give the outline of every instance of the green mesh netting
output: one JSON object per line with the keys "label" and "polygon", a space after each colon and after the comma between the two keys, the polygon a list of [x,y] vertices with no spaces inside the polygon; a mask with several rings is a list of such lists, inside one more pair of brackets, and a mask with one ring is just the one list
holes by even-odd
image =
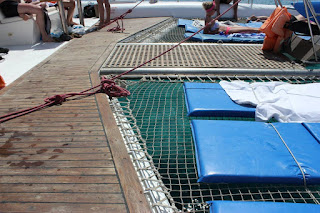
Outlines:
{"label": "green mesh netting", "polygon": [[[152,158],[153,164],[159,173],[164,184],[168,189],[174,201],[175,206],[182,211],[199,212],[204,212],[208,211],[205,201],[216,200],[268,201],[275,202],[316,203],[320,202],[319,185],[311,186],[306,190],[303,186],[291,185],[259,184],[209,184],[197,183],[197,175],[196,162],[192,134],[190,126],[190,119],[187,115],[184,98],[183,83],[181,79],[178,81],[150,81],[146,80],[140,81],[126,81],[127,87],[132,94],[128,97],[119,99],[120,104],[125,108],[129,108],[132,112],[126,114],[128,120],[132,123],[136,123],[139,131],[135,130],[135,134],[139,135],[144,139],[140,143]],[[292,79],[286,77],[279,80],[299,83],[314,82],[319,82],[319,78],[307,78],[295,77]],[[203,119],[210,119],[253,120],[251,119],[220,117],[200,118]],[[271,78],[256,78],[255,81],[267,81]],[[252,81],[251,77],[243,80]],[[222,80],[219,77],[215,82]],[[211,77],[206,81],[212,81]]]}

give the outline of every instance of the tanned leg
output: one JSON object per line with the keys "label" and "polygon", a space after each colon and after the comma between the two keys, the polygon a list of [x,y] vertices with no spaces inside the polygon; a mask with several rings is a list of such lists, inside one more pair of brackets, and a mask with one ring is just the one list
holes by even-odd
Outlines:
{"label": "tanned leg", "polygon": [[63,2],[63,4],[66,10],[67,9],[68,9],[67,18],[67,23],[69,26],[73,25],[77,25],[79,24],[73,21],[73,16],[75,8],[75,1],[73,0],[68,1],[70,2]]}
{"label": "tanned leg", "polygon": [[[235,5],[233,9],[234,11],[234,18],[237,22],[238,18],[238,14],[237,16],[238,9],[238,5],[239,4]],[[233,4],[237,2],[237,0],[233,0]]]}
{"label": "tanned leg", "polygon": [[220,0],[213,0],[215,1],[217,16],[221,15],[220,14]]}
{"label": "tanned leg", "polygon": [[258,33],[260,32],[259,28],[246,27],[238,26],[232,26],[231,28],[230,26],[229,34],[234,33]]}
{"label": "tanned leg", "polygon": [[42,36],[42,40],[45,42],[51,42],[54,40],[46,33],[45,29],[44,14],[42,7],[38,5],[22,3],[19,3],[18,6],[18,13],[21,14],[36,14],[36,22],[40,30],[40,32]]}
{"label": "tanned leg", "polygon": [[104,21],[104,9],[103,0],[97,0],[98,4],[99,17],[100,19],[99,27],[103,27]]}
{"label": "tanned leg", "polygon": [[105,23],[109,23],[110,21],[110,5],[109,0],[104,0],[105,7],[106,11],[106,15],[107,15]]}

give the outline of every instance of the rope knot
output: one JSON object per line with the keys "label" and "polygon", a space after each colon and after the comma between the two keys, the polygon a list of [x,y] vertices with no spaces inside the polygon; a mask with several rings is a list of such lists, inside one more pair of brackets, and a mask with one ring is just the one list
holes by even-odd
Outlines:
{"label": "rope knot", "polygon": [[56,105],[61,104],[65,101],[66,101],[66,98],[62,95],[55,95],[51,97],[45,99],[45,102],[49,103],[52,102],[52,104]]}
{"label": "rope knot", "polygon": [[130,9],[126,12],[129,13],[130,13],[134,10]]}
{"label": "rope knot", "polygon": [[130,92],[127,90],[117,85],[116,84],[113,80],[107,79],[104,77],[102,77],[101,81],[101,85],[100,92],[102,92],[108,95],[111,100],[114,97],[125,97],[130,95]]}

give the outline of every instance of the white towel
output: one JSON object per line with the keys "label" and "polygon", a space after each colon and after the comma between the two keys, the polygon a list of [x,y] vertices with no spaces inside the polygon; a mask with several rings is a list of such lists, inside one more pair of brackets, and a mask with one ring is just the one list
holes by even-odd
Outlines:
{"label": "white towel", "polygon": [[273,117],[280,122],[320,122],[320,83],[302,84],[292,84],[281,82],[261,82],[251,83],[240,81],[226,82],[228,81],[221,81],[220,84],[232,100],[239,104],[249,104],[256,107],[256,111],[255,115],[257,121],[267,121]]}

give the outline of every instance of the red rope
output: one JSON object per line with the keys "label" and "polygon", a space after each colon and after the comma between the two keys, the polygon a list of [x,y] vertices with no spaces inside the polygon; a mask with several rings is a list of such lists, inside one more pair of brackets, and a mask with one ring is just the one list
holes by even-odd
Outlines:
{"label": "red rope", "polygon": [[[113,20],[102,26],[102,28],[111,24],[115,22],[117,23],[117,26],[107,30],[107,31],[112,32],[119,31],[123,32],[125,29],[123,27],[123,19],[130,13],[139,5],[145,0],[142,0],[132,8],[128,10],[124,13],[118,17],[114,18]],[[122,27],[120,27],[119,21],[120,19]]]}
{"label": "red rope", "polygon": [[[45,103],[38,106],[19,111],[2,116],[0,116],[0,123],[2,123],[17,117],[28,114],[35,111],[51,106],[56,105],[60,105],[64,102],[69,98],[75,96],[88,96],[93,95],[99,93],[104,93],[108,95],[110,99],[114,97],[122,97],[131,95],[129,91],[115,84],[114,80],[133,71],[158,58],[172,50],[191,38],[202,30],[206,27],[211,24],[218,19],[232,8],[242,0],[238,0],[238,1],[225,11],[196,32],[187,38],[155,57],[135,67],[130,70],[116,76],[110,79],[107,79],[103,76],[100,84],[91,88],[78,93],[70,93],[59,95],[55,95],[51,97],[44,99]],[[95,89],[99,87],[99,89],[93,92],[88,92]],[[125,14],[132,12],[132,9],[126,12]],[[133,9],[140,4],[143,0],[133,8]]]}
{"label": "red rope", "polygon": [[122,73],[118,75],[113,77],[112,80],[119,78],[122,76],[127,74],[145,65],[158,58],[172,50],[179,46],[183,43],[185,42],[203,30],[209,25],[210,25],[215,21],[217,20],[226,13],[230,10],[242,0],[239,0],[236,2],[230,7],[225,11],[218,16],[216,17],[199,30],[188,37],[181,41],[177,44],[170,48],[164,52],[139,65],[133,68],[132,69]]}
{"label": "red rope", "polygon": [[[90,96],[99,93],[104,93],[108,95],[110,99],[114,97],[120,97],[129,96],[130,92],[127,90],[116,85],[114,81],[106,78],[102,76],[101,82],[100,84],[96,86],[78,93],[68,93],[60,95],[55,95],[44,100],[45,103],[37,106],[12,113],[2,116],[0,116],[0,123],[2,123],[12,119],[18,117],[34,112],[41,109],[55,105],[60,105],[64,102],[67,101],[68,98],[76,96]],[[97,88],[99,87],[101,87],[95,91],[91,92],[88,92]]]}

